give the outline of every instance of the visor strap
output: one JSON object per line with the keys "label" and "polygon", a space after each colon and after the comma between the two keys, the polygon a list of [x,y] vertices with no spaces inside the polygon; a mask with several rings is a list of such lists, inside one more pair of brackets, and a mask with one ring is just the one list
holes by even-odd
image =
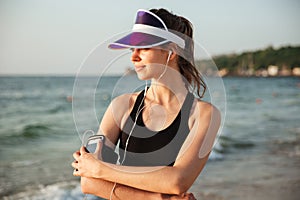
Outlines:
{"label": "visor strap", "polygon": [[154,35],[163,38],[176,44],[180,47],[184,49],[185,47],[185,41],[180,37],[173,33],[166,30],[160,29],[162,28],[157,28],[152,26],[141,24],[135,24],[133,27],[133,32],[139,32]]}

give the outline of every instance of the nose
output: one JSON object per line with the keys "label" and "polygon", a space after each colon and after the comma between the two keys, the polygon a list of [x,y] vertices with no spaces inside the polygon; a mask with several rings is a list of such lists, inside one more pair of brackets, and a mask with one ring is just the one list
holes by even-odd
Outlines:
{"label": "nose", "polygon": [[132,49],[131,61],[133,62],[137,62],[141,60],[141,59],[139,55],[139,49]]}

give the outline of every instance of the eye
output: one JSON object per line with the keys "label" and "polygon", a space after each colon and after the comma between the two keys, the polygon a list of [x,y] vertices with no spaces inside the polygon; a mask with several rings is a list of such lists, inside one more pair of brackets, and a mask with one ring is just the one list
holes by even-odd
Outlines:
{"label": "eye", "polygon": [[149,48],[130,48],[129,50],[132,52],[136,51],[134,50],[141,51],[147,51],[151,49]]}

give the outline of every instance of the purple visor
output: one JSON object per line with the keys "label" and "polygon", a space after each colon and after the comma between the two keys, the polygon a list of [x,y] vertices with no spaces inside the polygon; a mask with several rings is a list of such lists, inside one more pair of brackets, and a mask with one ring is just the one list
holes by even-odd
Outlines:
{"label": "purple visor", "polygon": [[112,49],[136,48],[149,48],[161,45],[170,42],[176,43],[179,47],[184,48],[185,46],[185,42],[182,38],[175,34],[169,31],[164,23],[158,16],[148,10],[138,10],[136,20],[131,33],[120,39],[114,42],[110,43],[108,47]]}

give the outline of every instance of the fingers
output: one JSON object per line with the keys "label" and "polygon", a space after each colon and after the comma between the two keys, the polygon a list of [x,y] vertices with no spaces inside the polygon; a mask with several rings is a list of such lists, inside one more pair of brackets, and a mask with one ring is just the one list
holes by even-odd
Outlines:
{"label": "fingers", "polygon": [[180,195],[176,195],[168,196],[167,198],[165,195],[163,199],[174,200],[196,200],[196,199],[192,193],[184,193]]}
{"label": "fingers", "polygon": [[80,151],[80,153],[81,155],[87,153],[87,152],[84,146],[81,146]]}
{"label": "fingers", "polygon": [[71,164],[74,169],[78,169],[78,160],[77,162],[76,160],[71,163]]}
{"label": "fingers", "polygon": [[74,169],[73,172],[73,176],[80,176],[79,171],[76,169]]}
{"label": "fingers", "polygon": [[73,174],[75,176],[79,176],[78,167],[79,167],[78,164],[78,160],[79,160],[81,155],[80,151],[77,151],[73,153],[73,158],[75,159],[71,164],[71,165],[74,169]]}
{"label": "fingers", "polygon": [[95,155],[87,153],[85,147],[81,147],[80,150],[73,153],[73,156],[75,160],[71,163],[71,165],[74,169],[73,174],[75,176],[88,176],[86,177],[92,176],[89,174],[89,170],[88,170],[91,165],[92,162],[93,164],[93,160],[96,160]]}
{"label": "fingers", "polygon": [[73,157],[76,161],[80,156],[81,155],[80,151],[77,151],[73,153]]}
{"label": "fingers", "polygon": [[186,193],[186,194],[188,198],[188,200],[196,200],[196,199],[193,194],[194,193]]}
{"label": "fingers", "polygon": [[80,176],[78,168],[79,168],[78,163],[78,161],[76,160],[71,163],[71,164],[74,169],[73,172],[73,176]]}

